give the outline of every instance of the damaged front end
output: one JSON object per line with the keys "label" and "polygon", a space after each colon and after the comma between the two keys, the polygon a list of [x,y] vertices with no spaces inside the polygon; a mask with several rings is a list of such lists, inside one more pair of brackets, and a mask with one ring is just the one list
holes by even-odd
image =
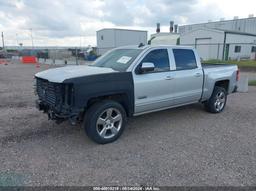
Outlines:
{"label": "damaged front end", "polygon": [[60,123],[66,120],[70,120],[71,124],[76,124],[78,120],[79,116],[79,112],[75,111],[74,107],[73,109],[74,101],[73,97],[74,91],[73,84],[58,83],[50,82],[47,80],[40,78],[36,77],[35,92],[38,96],[39,100],[36,100],[36,107],[43,112],[48,114],[49,121],[50,120],[54,120],[58,123]]}

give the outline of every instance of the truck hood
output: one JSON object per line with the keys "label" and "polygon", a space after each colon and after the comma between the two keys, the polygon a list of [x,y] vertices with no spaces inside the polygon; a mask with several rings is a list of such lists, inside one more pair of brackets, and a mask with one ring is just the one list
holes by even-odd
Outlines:
{"label": "truck hood", "polygon": [[109,73],[116,72],[116,71],[110,68],[96,67],[90,66],[86,66],[82,65],[84,66],[69,66],[52,69],[46,70],[35,74],[36,77],[44,79],[50,81],[50,82],[61,83],[65,80],[69,79],[74,78],[92,75]]}

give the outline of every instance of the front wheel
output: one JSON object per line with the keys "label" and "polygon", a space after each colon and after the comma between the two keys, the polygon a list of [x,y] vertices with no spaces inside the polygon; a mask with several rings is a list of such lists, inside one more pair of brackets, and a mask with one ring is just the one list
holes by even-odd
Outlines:
{"label": "front wheel", "polygon": [[212,94],[209,100],[205,103],[205,107],[208,112],[215,113],[219,113],[223,111],[225,107],[227,99],[227,93],[225,89],[221,87],[216,86],[214,89]]}
{"label": "front wheel", "polygon": [[87,134],[89,138],[90,138],[97,143],[102,144],[110,143],[114,141],[120,137],[124,129],[126,120],[126,115],[125,111],[122,106],[118,103],[114,101],[109,100],[105,100],[95,104],[90,107],[85,116],[84,123],[84,127]]}

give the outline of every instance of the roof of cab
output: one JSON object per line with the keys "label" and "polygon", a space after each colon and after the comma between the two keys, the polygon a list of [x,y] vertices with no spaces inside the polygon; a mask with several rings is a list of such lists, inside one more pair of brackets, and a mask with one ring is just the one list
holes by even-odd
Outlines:
{"label": "roof of cab", "polygon": [[124,46],[116,48],[117,49],[143,49],[141,50],[152,48],[176,48],[189,49],[193,49],[195,48],[191,46],[187,46],[173,45],[148,45],[140,46],[140,47],[137,45],[131,45],[127,46]]}

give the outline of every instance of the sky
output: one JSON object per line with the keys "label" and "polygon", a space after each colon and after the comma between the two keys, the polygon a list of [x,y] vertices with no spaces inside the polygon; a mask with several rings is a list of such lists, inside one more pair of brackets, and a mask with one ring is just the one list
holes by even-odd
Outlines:
{"label": "sky", "polygon": [[236,16],[240,18],[246,18],[250,14],[256,15],[256,0],[0,0],[0,32],[4,32],[5,42],[6,46],[16,46],[21,43],[25,46],[31,46],[33,37],[34,46],[69,46],[78,47],[91,45],[96,46],[96,31],[105,28],[122,28],[147,30],[149,35],[155,32],[157,22],[161,22],[161,32],[168,32],[169,23],[172,19],[176,24],[181,25],[206,22],[210,21],[217,21],[221,18],[228,20]]}

